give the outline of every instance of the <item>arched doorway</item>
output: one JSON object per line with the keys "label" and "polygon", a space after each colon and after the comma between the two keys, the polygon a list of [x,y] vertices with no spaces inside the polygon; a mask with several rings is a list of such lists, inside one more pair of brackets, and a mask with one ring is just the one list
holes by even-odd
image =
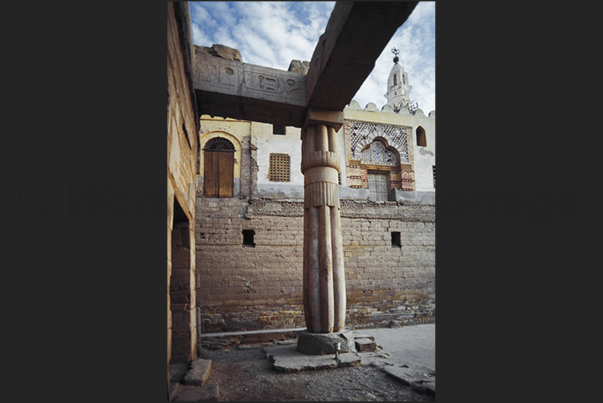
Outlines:
{"label": "arched doorway", "polygon": [[233,144],[227,139],[220,137],[215,137],[207,142],[204,148],[204,197],[213,198],[222,198],[233,197],[234,156],[235,148]]}

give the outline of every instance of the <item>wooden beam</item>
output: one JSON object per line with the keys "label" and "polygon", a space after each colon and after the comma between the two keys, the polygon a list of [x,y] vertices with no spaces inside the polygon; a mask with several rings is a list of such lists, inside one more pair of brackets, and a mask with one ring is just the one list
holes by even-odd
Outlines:
{"label": "wooden beam", "polygon": [[418,2],[349,2],[337,1],[329,20],[327,26],[314,51],[306,79],[306,88],[307,106],[338,111],[343,109],[351,100],[373,69],[375,62],[397,29],[403,24],[414,9]]}

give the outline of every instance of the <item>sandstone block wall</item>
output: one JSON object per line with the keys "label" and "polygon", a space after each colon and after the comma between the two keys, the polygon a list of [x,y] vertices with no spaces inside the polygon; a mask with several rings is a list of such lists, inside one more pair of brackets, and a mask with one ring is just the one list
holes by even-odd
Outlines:
{"label": "sandstone block wall", "polygon": [[[302,290],[303,252],[303,202],[260,199],[249,202],[237,199],[208,199],[198,198],[197,203],[195,236],[197,263],[197,301],[201,311],[201,333],[304,327]],[[435,206],[410,203],[380,202],[341,200],[341,214],[346,277],[347,305],[346,325],[357,328],[435,322]],[[243,230],[254,230],[254,246],[243,246]],[[392,231],[400,233],[400,246],[392,246]]]}
{"label": "sandstone block wall", "polygon": [[191,94],[191,85],[189,67],[187,38],[180,35],[188,12],[186,4],[167,3],[167,63],[168,67],[167,134],[167,288],[167,362],[184,362],[196,358],[196,322],[194,278],[196,260],[194,244],[195,178],[197,166],[198,144],[197,136],[198,128],[196,110]]}

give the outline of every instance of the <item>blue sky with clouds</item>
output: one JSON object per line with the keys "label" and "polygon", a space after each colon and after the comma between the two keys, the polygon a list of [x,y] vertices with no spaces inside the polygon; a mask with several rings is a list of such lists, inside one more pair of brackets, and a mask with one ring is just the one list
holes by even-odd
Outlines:
{"label": "blue sky with clouds", "polygon": [[[293,59],[309,61],[320,36],[324,31],[335,2],[282,1],[278,2],[247,2],[201,1],[190,3],[193,37],[194,44],[201,46],[220,44],[238,49],[242,54],[242,62],[286,70]],[[399,48],[401,62],[408,75],[411,87],[410,96],[426,114],[435,109],[435,2],[420,2],[407,20],[396,32],[376,62],[375,68],[354,97],[363,108],[371,101],[380,109],[386,102],[385,95],[389,73],[393,65],[392,47]]]}

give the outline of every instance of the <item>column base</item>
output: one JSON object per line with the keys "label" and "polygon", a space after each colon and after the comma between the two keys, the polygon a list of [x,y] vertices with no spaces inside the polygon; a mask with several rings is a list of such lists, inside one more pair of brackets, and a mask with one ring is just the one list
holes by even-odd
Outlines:
{"label": "column base", "polygon": [[342,336],[338,333],[314,333],[306,331],[298,333],[297,351],[303,354],[312,355],[320,355],[335,354],[336,350],[335,343],[340,343],[340,348],[339,353],[346,353],[350,351],[347,339]]}

